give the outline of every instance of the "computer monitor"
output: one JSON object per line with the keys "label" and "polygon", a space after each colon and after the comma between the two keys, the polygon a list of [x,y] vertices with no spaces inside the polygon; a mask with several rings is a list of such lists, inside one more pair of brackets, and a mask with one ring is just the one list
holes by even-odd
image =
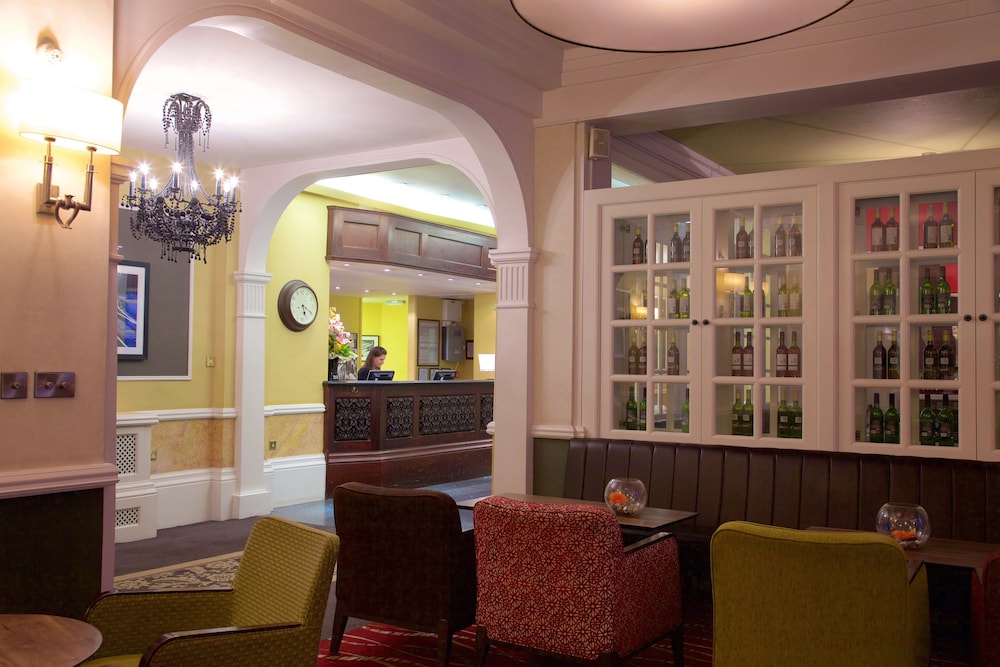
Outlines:
{"label": "computer monitor", "polygon": [[432,380],[438,381],[439,380],[451,380],[455,378],[456,374],[455,370],[440,369],[433,372]]}
{"label": "computer monitor", "polygon": [[368,380],[373,381],[391,381],[394,376],[394,370],[370,370],[368,376]]}

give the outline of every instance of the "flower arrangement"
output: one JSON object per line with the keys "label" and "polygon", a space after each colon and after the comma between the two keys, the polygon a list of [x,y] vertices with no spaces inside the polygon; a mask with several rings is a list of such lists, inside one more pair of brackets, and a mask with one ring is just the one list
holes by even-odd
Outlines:
{"label": "flower arrangement", "polygon": [[329,353],[333,356],[348,359],[354,358],[355,354],[351,347],[351,336],[346,330],[335,308],[330,308],[328,329],[329,333]]}

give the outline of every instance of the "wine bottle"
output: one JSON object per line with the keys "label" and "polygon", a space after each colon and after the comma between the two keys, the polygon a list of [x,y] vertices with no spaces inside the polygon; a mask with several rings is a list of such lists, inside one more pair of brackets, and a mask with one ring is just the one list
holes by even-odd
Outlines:
{"label": "wine bottle", "polygon": [[882,287],[879,281],[879,271],[876,269],[873,273],[873,281],[869,291],[869,315],[880,315],[882,311]]}
{"label": "wine bottle", "polygon": [[679,223],[674,223],[673,235],[669,242],[667,263],[676,263],[681,261],[683,243],[679,234]]}
{"label": "wine bottle", "polygon": [[679,292],[676,281],[672,286],[667,298],[667,317],[671,319],[678,317],[678,306]]}
{"label": "wine bottle", "polygon": [[886,315],[895,315],[897,312],[897,289],[892,280],[892,271],[887,269],[884,273],[884,279],[882,285],[881,314]]}
{"label": "wine bottle", "polygon": [[928,205],[928,214],[923,226],[924,244],[924,249],[939,248],[939,228],[938,223],[934,217],[933,205]]}
{"label": "wine bottle", "polygon": [[686,233],[683,239],[682,245],[681,262],[690,262],[691,252],[691,227],[689,222],[687,225]]}
{"label": "wine bottle", "polygon": [[799,398],[798,391],[793,391],[792,396],[792,405],[790,409],[790,438],[802,439],[803,431],[803,412],[799,402]]}
{"label": "wine bottle", "polygon": [[631,344],[627,353],[627,372],[631,375],[638,374],[638,369],[639,349],[637,344],[636,331],[632,330]]}
{"label": "wine bottle", "polygon": [[922,379],[927,379],[934,380],[939,379],[939,370],[937,366],[937,349],[934,343],[934,336],[932,330],[928,330],[926,336],[926,344],[923,350],[923,357]]}
{"label": "wine bottle", "polygon": [[895,394],[889,392],[889,405],[884,414],[884,424],[883,435],[885,443],[900,444],[900,416],[895,404]]}
{"label": "wine bottle", "polygon": [[925,395],[924,405],[920,412],[918,417],[919,431],[919,445],[936,445],[936,439],[935,427],[936,423],[936,416],[932,406],[930,393]]}
{"label": "wine bottle", "polygon": [[885,250],[885,241],[884,226],[880,218],[880,208],[876,208],[875,218],[870,228],[870,248],[871,252],[881,252]]}
{"label": "wine bottle", "polygon": [[744,393],[744,399],[741,411],[742,433],[746,436],[753,436],[754,432],[754,408],[752,398],[751,389],[747,388]]}
{"label": "wine bottle", "polygon": [[777,411],[778,418],[777,437],[782,438],[786,438],[790,437],[791,430],[789,406],[786,403],[785,391],[782,389],[779,394],[779,403]]}
{"label": "wine bottle", "polygon": [[647,405],[646,390],[644,387],[641,400],[638,405],[637,426],[637,430],[646,431],[647,421]]}
{"label": "wine bottle", "polygon": [[797,275],[792,275],[792,286],[789,291],[788,316],[793,317],[802,317],[802,291],[799,285]]}
{"label": "wine bottle", "polygon": [[639,347],[638,352],[638,362],[637,373],[644,376],[647,372],[647,351],[646,336],[644,332],[642,335],[642,343]]}
{"label": "wine bottle", "polygon": [[949,405],[949,394],[944,392],[942,400],[942,407],[937,413],[935,422],[936,430],[936,444],[940,446],[950,447],[955,445],[955,422],[953,413]]}
{"label": "wine bottle", "polygon": [[955,229],[955,223],[949,213],[949,205],[946,201],[943,205],[942,217],[939,223],[939,247],[946,248],[954,247]]}
{"label": "wine bottle", "polygon": [[920,288],[920,314],[931,314],[935,312],[936,308],[936,288],[930,277],[930,271],[929,267],[924,267],[924,278]]}
{"label": "wine bottle", "polygon": [[641,235],[641,230],[639,225],[636,225],[635,230],[635,236],[632,243],[632,264],[643,264],[645,260],[644,245]]}
{"label": "wine bottle", "polygon": [[950,333],[946,329],[943,333],[941,345],[937,348],[937,362],[938,378],[942,380],[951,380],[954,369],[954,357],[952,353],[952,347],[950,343]]}
{"label": "wine bottle", "polygon": [[748,232],[748,249],[747,258],[753,258],[755,249],[754,240],[754,229],[755,228],[751,227]]}
{"label": "wine bottle", "polygon": [[690,433],[690,388],[686,387],[685,390],[685,398],[681,408],[681,432],[686,433]]}
{"label": "wine bottle", "polygon": [[787,317],[789,308],[788,306],[789,294],[786,284],[786,280],[784,276],[779,277],[780,282],[780,286],[777,293],[777,317]]}
{"label": "wine bottle", "polygon": [[945,267],[941,265],[939,278],[935,287],[935,298],[936,312],[944,314],[951,313],[951,287],[947,280]]}
{"label": "wine bottle", "polygon": [[750,286],[750,278],[748,274],[745,278],[745,286],[740,295],[740,317],[753,317],[753,292]]}
{"label": "wine bottle", "polygon": [[870,442],[880,443],[884,442],[884,415],[880,405],[880,395],[876,392],[874,396],[874,403],[871,408],[869,416],[869,420]]}
{"label": "wine bottle", "polygon": [[884,226],[885,249],[888,251],[899,251],[899,225],[895,215],[895,206],[889,206],[889,217]]}
{"label": "wine bottle", "polygon": [[731,412],[731,431],[732,435],[744,435],[743,431],[742,414],[742,404],[740,390],[738,387],[734,387],[735,400]]}
{"label": "wine bottle", "polygon": [[897,337],[897,331],[893,330],[891,334],[891,344],[887,352],[888,374],[888,379],[900,379],[900,354]]}
{"label": "wine bottle", "polygon": [[797,332],[792,330],[791,337],[791,344],[788,349],[787,358],[787,368],[786,377],[801,377],[801,351],[797,341]]}
{"label": "wine bottle", "polygon": [[783,218],[779,217],[778,224],[773,235],[773,257],[781,257],[787,255],[787,233],[783,223]]}
{"label": "wine bottle", "polygon": [[668,375],[680,375],[680,355],[679,350],[676,344],[676,335],[671,332],[670,339],[670,344],[667,351],[667,368],[666,370]]}
{"label": "wine bottle", "polygon": [[628,430],[636,430],[638,426],[638,406],[635,399],[635,389],[631,387],[629,389],[629,397],[625,406],[625,428]]}
{"label": "wine bottle", "polygon": [[740,331],[735,331],[735,341],[732,349],[731,364],[731,375],[736,377],[743,376],[742,367],[742,337]]}
{"label": "wine bottle", "polygon": [[736,255],[736,259],[746,259],[750,257],[750,239],[746,229],[744,218],[740,217],[738,220],[739,228],[735,237]]}
{"label": "wine bottle", "polygon": [[802,256],[802,234],[797,219],[797,214],[792,214],[792,221],[788,236],[787,255],[790,256]]}
{"label": "wine bottle", "polygon": [[887,351],[883,343],[883,334],[879,330],[876,337],[876,343],[872,351],[872,379],[886,379],[888,370],[887,359]]}
{"label": "wine bottle", "polygon": [[746,344],[742,351],[742,368],[743,376],[753,377],[754,373],[754,348],[752,342],[752,332],[748,331],[746,334]]}
{"label": "wine bottle", "polygon": [[785,344],[785,334],[783,330],[779,332],[779,342],[775,352],[775,377],[787,377],[788,367],[788,349]]}
{"label": "wine bottle", "polygon": [[678,294],[678,304],[677,317],[681,319],[685,319],[690,317],[690,292],[688,286],[688,279],[684,278],[681,284],[681,288]]}

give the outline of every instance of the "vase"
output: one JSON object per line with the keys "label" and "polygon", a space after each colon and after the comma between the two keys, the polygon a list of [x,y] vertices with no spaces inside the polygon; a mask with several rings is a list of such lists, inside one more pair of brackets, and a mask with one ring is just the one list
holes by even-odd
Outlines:
{"label": "vase", "polygon": [[344,381],[350,381],[357,380],[356,363],[356,358],[340,358],[337,368],[337,375],[339,380]]}
{"label": "vase", "polygon": [[905,548],[922,546],[929,539],[931,532],[928,514],[924,508],[917,504],[888,502],[881,507],[877,515],[876,526],[877,532],[894,538]]}
{"label": "vase", "polygon": [[338,365],[340,358],[335,356],[330,356],[328,359],[328,381],[336,381],[339,379],[338,374]]}
{"label": "vase", "polygon": [[647,496],[645,485],[639,478],[612,478],[606,486],[604,496],[605,502],[614,513],[623,516],[636,516],[646,504]]}

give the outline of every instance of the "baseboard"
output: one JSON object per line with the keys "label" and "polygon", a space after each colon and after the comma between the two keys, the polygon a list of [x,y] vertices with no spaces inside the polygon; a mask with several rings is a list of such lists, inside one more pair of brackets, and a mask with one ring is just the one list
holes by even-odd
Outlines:
{"label": "baseboard", "polygon": [[268,462],[271,468],[270,485],[274,507],[280,507],[311,502],[324,499],[326,460],[324,454],[316,454],[270,459]]}

